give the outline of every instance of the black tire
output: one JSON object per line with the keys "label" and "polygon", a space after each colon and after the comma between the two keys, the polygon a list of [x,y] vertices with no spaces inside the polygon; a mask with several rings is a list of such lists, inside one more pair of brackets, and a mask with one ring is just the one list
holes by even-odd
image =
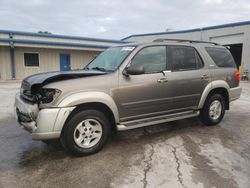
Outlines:
{"label": "black tire", "polygon": [[[200,112],[200,114],[199,118],[203,124],[210,126],[215,125],[217,125],[219,123],[220,123],[224,116],[225,112],[225,101],[224,97],[220,94],[214,94],[209,96]],[[219,101],[221,104],[221,112],[218,118],[214,119],[209,115],[209,111],[211,104],[215,101]]]}
{"label": "black tire", "polygon": [[[67,151],[76,156],[85,156],[90,155],[96,153],[101,150],[106,143],[109,137],[111,132],[110,123],[108,119],[101,111],[95,110],[84,110],[78,112],[71,117],[70,118],[65,125],[60,138],[63,146],[66,150]],[[102,131],[100,140],[96,144],[91,147],[87,148],[80,147],[75,141],[74,138],[75,130],[79,124],[85,120],[89,120],[87,119],[92,119],[96,121],[101,125]]]}

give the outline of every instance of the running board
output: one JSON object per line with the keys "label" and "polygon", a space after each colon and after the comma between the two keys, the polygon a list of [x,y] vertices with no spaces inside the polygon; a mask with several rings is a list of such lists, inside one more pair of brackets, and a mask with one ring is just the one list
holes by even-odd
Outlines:
{"label": "running board", "polygon": [[136,120],[134,120],[122,122],[119,124],[117,126],[118,131],[123,131],[136,128],[148,126],[158,124],[164,123],[172,121],[179,120],[187,118],[195,117],[199,115],[199,111],[185,111],[187,112],[183,112],[172,114],[163,115],[157,116]]}

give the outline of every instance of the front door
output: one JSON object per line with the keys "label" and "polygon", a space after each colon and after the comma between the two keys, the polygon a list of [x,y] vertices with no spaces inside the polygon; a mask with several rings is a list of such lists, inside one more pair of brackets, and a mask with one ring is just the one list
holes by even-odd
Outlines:
{"label": "front door", "polygon": [[60,71],[66,71],[71,70],[70,58],[70,54],[60,54]]}
{"label": "front door", "polygon": [[119,110],[121,121],[123,121],[146,117],[155,115],[164,111],[171,109],[171,90],[168,88],[169,86],[167,79],[164,75],[163,71],[170,70],[170,66],[167,64],[166,55],[166,46],[150,46],[142,49],[133,57],[131,61],[130,66],[143,66],[145,73],[143,74],[137,75],[121,76],[119,79],[119,89],[118,96]]}

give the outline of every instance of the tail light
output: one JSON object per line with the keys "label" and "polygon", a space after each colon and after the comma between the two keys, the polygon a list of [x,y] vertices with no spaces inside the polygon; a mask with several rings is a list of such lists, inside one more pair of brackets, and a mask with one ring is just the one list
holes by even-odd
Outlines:
{"label": "tail light", "polygon": [[234,76],[238,82],[239,81],[240,81],[241,76],[239,71],[236,71],[234,75]]}

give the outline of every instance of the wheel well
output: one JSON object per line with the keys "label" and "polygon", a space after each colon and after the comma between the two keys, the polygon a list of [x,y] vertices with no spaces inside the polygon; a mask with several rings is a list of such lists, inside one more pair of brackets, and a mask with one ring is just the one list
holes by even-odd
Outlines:
{"label": "wheel well", "polygon": [[70,118],[80,111],[84,110],[95,109],[93,110],[98,110],[104,113],[110,122],[111,124],[111,128],[113,132],[117,130],[116,125],[115,118],[112,111],[111,110],[108,106],[102,103],[94,102],[92,103],[86,103],[78,105],[77,106],[70,114],[64,124],[64,125],[68,123],[67,122],[71,119]]}
{"label": "wheel well", "polygon": [[229,110],[229,95],[227,89],[223,88],[214,88],[216,89],[212,89],[209,93],[207,98],[214,94],[220,94],[224,97],[226,105],[226,110]]}

